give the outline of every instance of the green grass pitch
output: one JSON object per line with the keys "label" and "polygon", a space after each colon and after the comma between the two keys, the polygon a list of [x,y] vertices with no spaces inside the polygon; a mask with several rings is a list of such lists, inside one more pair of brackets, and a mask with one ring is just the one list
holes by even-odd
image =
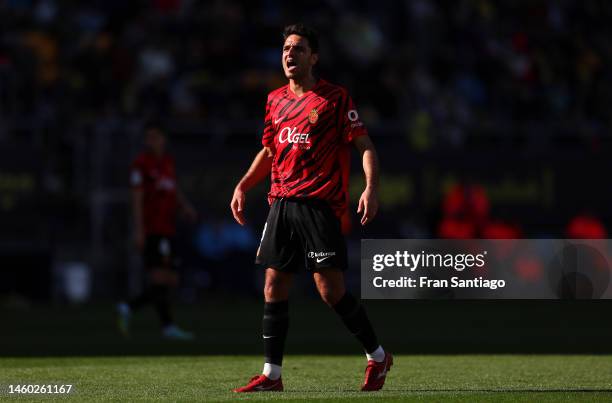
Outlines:
{"label": "green grass pitch", "polygon": [[[124,357],[0,358],[0,401],[45,401],[68,400],[83,402],[94,401],[206,401],[261,400],[346,402],[370,399],[378,401],[496,401],[612,401],[612,360],[609,356],[577,355],[566,356],[546,355],[471,355],[431,356],[397,355],[383,391],[371,393],[358,392],[366,360],[362,356],[287,355],[284,365],[285,392],[235,395],[231,389],[244,383],[261,370],[261,358],[257,356],[194,356]],[[70,395],[8,395],[8,384],[72,384],[74,389]]]}

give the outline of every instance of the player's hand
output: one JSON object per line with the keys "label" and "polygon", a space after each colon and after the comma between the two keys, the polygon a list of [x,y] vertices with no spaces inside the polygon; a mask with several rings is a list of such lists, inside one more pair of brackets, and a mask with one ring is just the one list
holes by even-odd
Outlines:
{"label": "player's hand", "polygon": [[233,197],[230,206],[234,217],[237,222],[241,225],[245,225],[245,219],[243,213],[246,195],[244,191],[238,185],[234,191]]}
{"label": "player's hand", "polygon": [[193,206],[189,205],[188,205],[183,208],[183,214],[186,220],[193,224],[194,223],[196,223],[199,219],[199,215],[198,213]]}
{"label": "player's hand", "polygon": [[145,235],[144,230],[140,229],[142,230],[137,230],[135,231],[134,240],[135,246],[138,251],[141,252],[144,250],[145,240]]}
{"label": "player's hand", "polygon": [[378,209],[378,199],[375,191],[369,188],[366,188],[360,197],[357,212],[359,214],[363,214],[360,221],[362,226],[367,224],[374,218],[377,213]]}

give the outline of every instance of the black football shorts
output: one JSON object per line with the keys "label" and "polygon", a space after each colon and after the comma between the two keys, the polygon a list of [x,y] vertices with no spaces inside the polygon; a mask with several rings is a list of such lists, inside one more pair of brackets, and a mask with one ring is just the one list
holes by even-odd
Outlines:
{"label": "black football shorts", "polygon": [[146,238],[143,252],[144,264],[146,269],[159,268],[174,268],[176,265],[175,242],[173,237],[157,235],[148,235]]}
{"label": "black football shorts", "polygon": [[347,254],[345,240],[341,232],[340,221],[326,202],[321,200],[305,199],[290,199],[285,198],[273,200],[263,232],[256,259],[256,264],[281,271],[290,272],[296,272],[303,268],[312,271],[327,268],[332,268],[344,271],[347,267]]}

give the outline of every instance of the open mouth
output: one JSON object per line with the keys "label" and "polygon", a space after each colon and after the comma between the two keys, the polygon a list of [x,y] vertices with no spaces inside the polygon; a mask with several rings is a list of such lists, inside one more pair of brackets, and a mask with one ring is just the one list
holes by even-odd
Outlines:
{"label": "open mouth", "polygon": [[291,71],[295,69],[297,66],[297,65],[296,61],[292,59],[288,59],[286,62],[287,69]]}

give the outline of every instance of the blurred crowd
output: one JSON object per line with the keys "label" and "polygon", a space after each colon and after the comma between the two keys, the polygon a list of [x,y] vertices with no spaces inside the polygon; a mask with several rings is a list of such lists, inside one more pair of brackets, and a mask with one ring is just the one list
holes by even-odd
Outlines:
{"label": "blurred crowd", "polygon": [[403,135],[415,150],[426,150],[435,146],[468,147],[470,137],[491,136],[519,138],[538,145],[551,136],[580,136],[596,142],[612,125],[607,109],[612,95],[610,25],[612,5],[604,1],[552,0],[520,1],[465,0],[451,2],[427,0],[384,1],[320,0],[302,3],[273,0],[248,1],[140,0],[61,1],[57,0],[1,0],[0,5],[0,138],[38,133],[43,139],[66,136],[76,122],[135,118],[158,113],[194,131],[201,129],[220,137],[254,130],[248,123],[261,121],[266,91],[284,83],[280,66],[281,30],[285,24],[301,20],[316,26],[322,36],[321,75],[349,87],[368,124],[382,134]]}
{"label": "blurred crowd", "polygon": [[[369,236],[518,238],[529,235],[604,238],[612,218],[607,212],[604,189],[596,185],[600,174],[586,173],[565,162],[583,163],[578,143],[593,151],[605,151],[612,123],[608,110],[612,102],[612,3],[601,0],[455,0],[313,0],[308,2],[211,0],[0,0],[0,175],[14,159],[14,177],[0,177],[0,211],[11,242],[21,228],[25,238],[43,237],[46,249],[55,249],[53,260],[87,261],[85,249],[97,266],[119,268],[126,255],[127,167],[138,145],[142,122],[152,117],[163,121],[173,134],[179,134],[183,154],[177,156],[193,173],[188,192],[200,191],[206,226],[195,231],[196,250],[209,261],[230,255],[239,260],[232,264],[247,267],[257,235],[239,231],[224,221],[234,176],[243,171],[244,156],[257,148],[267,92],[286,83],[280,64],[283,26],[300,21],[315,26],[321,35],[321,56],[317,71],[323,77],[348,88],[382,153],[383,173],[395,172],[383,180],[383,207],[388,208],[369,229]],[[463,164],[483,150],[486,155],[505,154],[505,164],[490,172],[504,172],[522,163],[506,150],[527,151],[532,157],[526,182],[526,199],[508,199],[503,207],[524,207],[510,214],[500,210],[482,182],[462,180],[462,169],[483,172],[492,167]],[[538,157],[553,158],[570,148],[571,157],[540,169]],[[29,192],[30,206],[18,198],[22,182],[46,193]],[[453,186],[447,186],[442,173],[455,169]],[[441,167],[439,156],[454,156],[451,168]],[[427,161],[429,174],[422,174],[414,161]],[[566,177],[577,190],[560,192]],[[222,176],[209,171],[221,161]],[[8,146],[19,143],[27,146],[12,152]],[[233,154],[224,153],[222,147],[236,147]],[[47,207],[44,219],[33,214]],[[113,284],[112,273],[106,273],[106,284]],[[6,198],[13,185],[16,198]],[[563,174],[551,169],[569,166]],[[599,199],[594,210],[583,209]],[[14,213],[13,206],[23,208],[20,215]],[[410,169],[402,165],[412,160]]]}
{"label": "blurred crowd", "polygon": [[[304,3],[275,0],[244,1],[146,0],[96,0],[87,2],[50,0],[0,0],[0,141],[24,140],[43,152],[43,171],[54,172],[59,180],[45,179],[45,187],[62,180],[80,192],[105,187],[125,187],[125,167],[137,142],[112,144],[110,138],[137,138],[139,123],[150,117],[164,120],[173,133],[181,133],[222,146],[242,141],[249,147],[256,147],[267,92],[285,83],[280,64],[283,25],[301,20],[316,27],[321,34],[320,76],[348,87],[379,146],[395,147],[382,139],[400,141],[412,152],[451,149],[472,150],[492,139],[502,139],[488,150],[506,150],[508,145],[551,155],[564,143],[553,139],[577,138],[597,150],[607,140],[612,120],[607,110],[612,100],[610,21],[612,4],[604,1],[550,0],[518,1],[462,0],[452,2],[428,0],[382,1],[318,0]],[[459,231],[450,221],[430,232]]]}

